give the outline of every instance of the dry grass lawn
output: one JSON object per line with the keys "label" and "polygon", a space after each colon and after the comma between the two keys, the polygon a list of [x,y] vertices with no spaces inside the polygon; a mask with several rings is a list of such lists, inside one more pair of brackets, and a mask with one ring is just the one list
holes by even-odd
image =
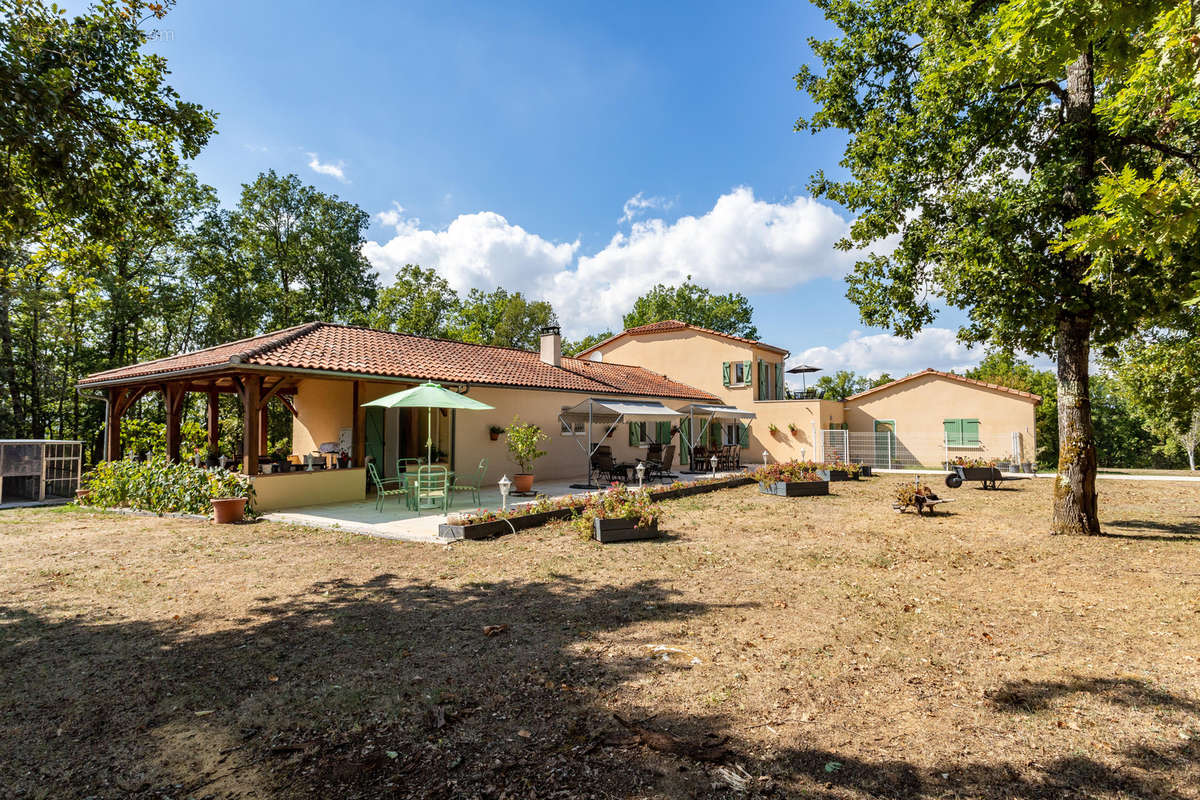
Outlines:
{"label": "dry grass lawn", "polygon": [[[992,493],[963,486],[949,512],[930,519],[892,513],[889,499],[898,477],[834,485],[835,497],[786,499],[762,496],[752,486],[667,503],[663,541],[604,546],[581,540],[565,524],[452,547],[409,544],[265,524],[220,527],[188,521],[57,510],[0,513],[0,797],[633,797],[1198,798],[1200,791],[1200,491],[1194,483],[1101,482],[1105,536],[1075,539],[1046,536],[1049,482],[1031,479]],[[723,758],[709,763],[648,748],[614,720],[614,713],[708,749],[725,739]]]}

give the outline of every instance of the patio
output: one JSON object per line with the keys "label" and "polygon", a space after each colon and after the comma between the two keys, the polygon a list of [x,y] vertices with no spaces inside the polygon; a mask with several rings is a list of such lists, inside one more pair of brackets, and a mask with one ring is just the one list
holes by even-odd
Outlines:
{"label": "patio", "polygon": [[[446,521],[447,515],[427,512],[420,515],[406,508],[402,500],[389,498],[383,511],[377,511],[375,496],[371,492],[366,500],[309,506],[269,513],[263,518],[276,522],[352,532],[382,538],[414,542],[445,542],[437,537],[438,525]],[[483,486],[479,506],[475,506],[469,493],[459,493],[453,499],[451,514],[471,512],[477,508],[495,510],[502,508],[502,499],[496,484]],[[572,489],[571,485],[583,482],[583,475],[536,482],[534,488],[537,493],[552,498],[571,496],[585,497],[593,492]],[[676,479],[684,483],[690,483],[713,474],[682,474]],[[509,507],[534,501],[529,497],[515,497],[510,494]],[[716,472],[717,477],[738,474],[734,472]]]}

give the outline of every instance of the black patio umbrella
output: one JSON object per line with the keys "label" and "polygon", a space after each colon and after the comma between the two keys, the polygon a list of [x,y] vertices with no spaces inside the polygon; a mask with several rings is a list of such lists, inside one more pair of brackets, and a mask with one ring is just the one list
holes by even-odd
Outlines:
{"label": "black patio umbrella", "polygon": [[786,370],[787,374],[801,374],[802,378],[802,388],[806,388],[805,385],[804,374],[821,371],[820,367],[803,364],[798,364]]}

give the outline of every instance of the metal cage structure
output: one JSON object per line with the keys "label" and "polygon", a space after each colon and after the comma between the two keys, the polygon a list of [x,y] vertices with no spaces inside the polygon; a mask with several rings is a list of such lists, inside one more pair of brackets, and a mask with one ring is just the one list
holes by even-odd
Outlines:
{"label": "metal cage structure", "polygon": [[67,501],[73,498],[79,486],[82,464],[82,442],[71,440],[0,440],[0,507],[6,507]]}

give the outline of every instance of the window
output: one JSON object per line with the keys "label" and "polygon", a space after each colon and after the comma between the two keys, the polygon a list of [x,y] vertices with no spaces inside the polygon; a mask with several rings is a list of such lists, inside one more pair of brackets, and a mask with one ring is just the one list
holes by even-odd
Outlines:
{"label": "window", "polygon": [[723,362],[722,367],[723,381],[723,385],[727,387],[742,387],[750,385],[752,381],[752,362],[748,361],[739,361],[737,362]]}
{"label": "window", "polygon": [[944,419],[944,426],[945,444],[950,447],[976,447],[980,445],[979,433],[980,423],[978,419],[962,418],[958,419]]}
{"label": "window", "polygon": [[566,436],[586,436],[586,423],[581,421],[573,423],[567,423],[560,420],[561,435]]}
{"label": "window", "polygon": [[645,446],[653,442],[664,444],[669,444],[673,435],[671,423],[667,421],[651,422],[629,422],[629,446]]}
{"label": "window", "polygon": [[732,422],[721,426],[721,444],[726,446],[733,445],[737,445],[742,448],[749,447],[748,434],[748,428],[745,424],[738,422]]}

